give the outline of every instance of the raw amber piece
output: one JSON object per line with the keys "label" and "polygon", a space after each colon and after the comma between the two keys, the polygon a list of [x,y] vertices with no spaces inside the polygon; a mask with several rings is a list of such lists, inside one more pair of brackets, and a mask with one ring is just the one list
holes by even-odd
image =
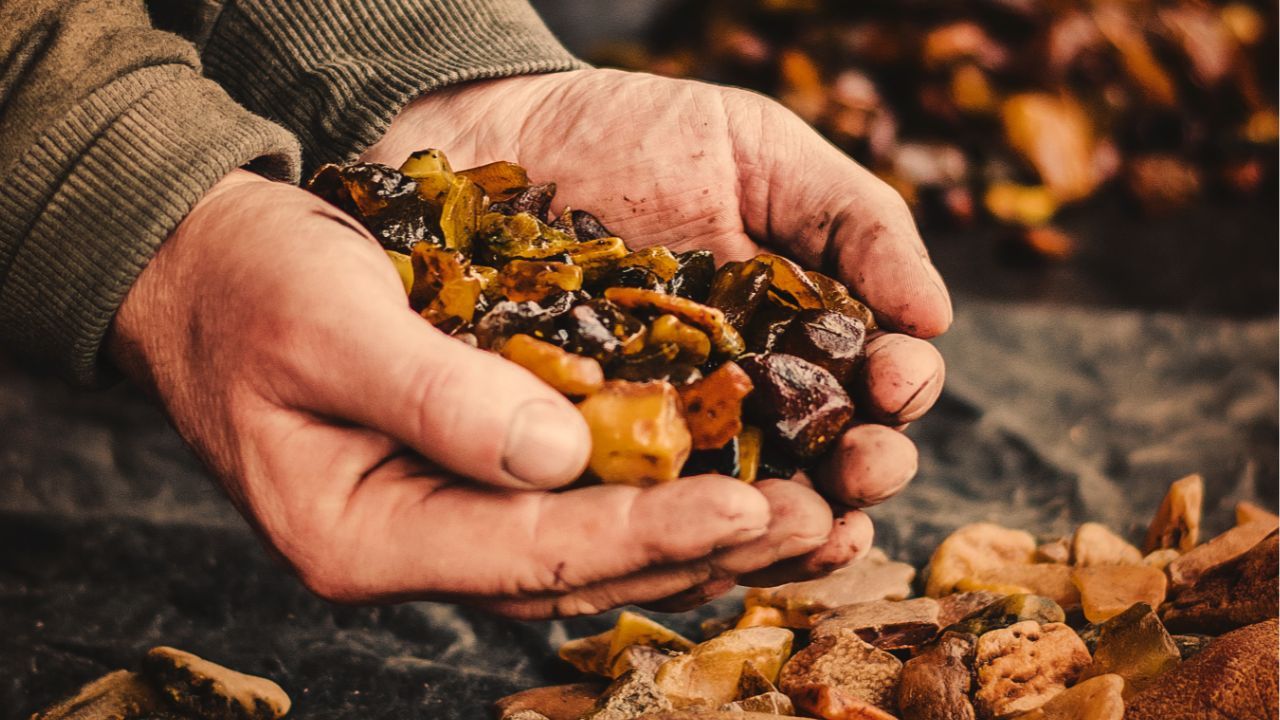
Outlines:
{"label": "raw amber piece", "polygon": [[707,300],[707,304],[722,311],[727,322],[739,330],[743,329],[766,296],[773,277],[773,267],[757,258],[743,262],[726,262],[713,276]]}
{"label": "raw amber piece", "polygon": [[491,205],[491,211],[507,215],[526,213],[536,218],[540,221],[545,222],[549,219],[550,207],[556,193],[556,183],[542,183],[528,186],[505,201],[496,202]]}
{"label": "raw amber piece", "polygon": [[782,256],[767,253],[756,256],[756,260],[769,265],[773,271],[769,288],[771,295],[782,300],[784,304],[801,309],[824,309],[824,303],[820,290],[800,266],[793,261]]}
{"label": "raw amber piece", "polygon": [[407,295],[412,289],[413,285],[413,265],[410,256],[403,253],[387,250],[386,254],[394,267],[404,287]]}
{"label": "raw amber piece", "polygon": [[793,634],[788,630],[771,626],[729,630],[718,636],[696,646],[686,654],[673,659],[660,668],[656,677],[656,684],[677,707],[698,707],[715,708],[737,699],[737,691],[745,662],[749,662],[769,680],[773,680],[790,654]]}
{"label": "raw amber piece", "polygon": [[1059,605],[1049,598],[1028,594],[1014,594],[999,600],[966,617],[944,630],[979,636],[991,631],[1027,621],[1031,621],[1041,624],[1060,623],[1065,621],[1065,613]]}
{"label": "raw amber piece", "polygon": [[603,388],[580,403],[578,407],[586,421],[592,437],[592,450],[589,463],[589,470],[605,483],[617,483],[643,486],[673,480],[679,477],[681,468],[691,449],[691,438],[680,408],[679,397],[672,384],[660,381],[641,383],[610,381],[604,384]]}
{"label": "raw amber piece", "polygon": [[645,715],[671,709],[672,703],[657,685],[653,676],[638,670],[632,670],[617,678],[606,690],[589,712],[581,716],[581,720],[634,720]]}
{"label": "raw amber piece", "polygon": [[734,362],[729,361],[698,381],[680,388],[680,394],[694,449],[712,449],[722,447],[740,433],[743,428],[741,419],[743,399],[753,390],[752,382],[745,372]]}
{"label": "raw amber piece", "polygon": [[604,384],[604,373],[599,363],[594,359],[570,353],[554,345],[523,334],[517,334],[508,339],[501,349],[501,356],[529,370],[540,379],[564,395],[572,397],[584,397],[598,391]]}
{"label": "raw amber piece", "polygon": [[1277,532],[1273,531],[1244,554],[1206,571],[1191,586],[1176,588],[1170,601],[1161,608],[1163,618],[1170,628],[1180,631],[1222,632],[1275,617],[1277,612],[1278,564]]}
{"label": "raw amber piece", "polygon": [[1078,102],[1068,96],[1045,93],[1023,93],[1008,98],[1000,107],[1007,143],[1034,167],[1045,184],[1059,201],[1068,202],[1080,199],[1090,194],[1098,183],[1093,163],[1094,143],[1092,124]]}
{"label": "raw amber piece", "polygon": [[897,720],[896,716],[873,704],[837,687],[817,684],[797,687],[791,693],[798,708],[808,715],[825,720]]}
{"label": "raw amber piece", "polygon": [[1033,561],[1036,545],[1034,537],[1023,531],[1010,529],[988,523],[977,523],[961,527],[948,536],[934,551],[929,561],[926,594],[935,598],[950,593],[959,580],[973,575],[980,570],[1016,563],[1029,563]]}
{"label": "raw amber piece", "polygon": [[700,329],[708,335],[716,351],[733,359],[744,350],[745,345],[739,333],[726,322],[724,314],[715,308],[681,297],[635,288],[608,288],[604,294],[605,298],[626,309],[646,311],[659,314],[664,313],[672,314],[682,321]]}
{"label": "raw amber piece", "polygon": [[760,714],[753,717],[759,718],[764,715],[773,716],[792,716],[795,711],[794,705],[789,697],[781,692],[773,691],[743,698],[726,704],[719,708],[722,712]]}
{"label": "raw amber piece", "polygon": [[609,658],[610,662],[627,647],[635,645],[664,649],[676,652],[684,652],[693,648],[695,643],[672,630],[643,615],[624,610],[617,619],[610,641]]}
{"label": "raw amber piece", "polygon": [[567,263],[543,260],[517,260],[509,261],[499,272],[497,278],[498,289],[506,299],[518,302],[527,301],[541,302],[558,293],[576,291],[582,287],[583,273],[580,267]]}
{"label": "raw amber piece", "polygon": [[595,635],[570,640],[561,645],[558,651],[558,656],[582,672],[605,676],[609,676],[609,664],[611,644],[614,630],[611,629]]}
{"label": "raw amber piece", "polygon": [[666,286],[660,278],[647,269],[637,266],[630,266],[621,268],[615,267],[602,279],[601,284],[605,287],[632,287],[662,292],[666,292]]}
{"label": "raw amber piece", "polygon": [[177,710],[199,717],[225,718],[239,720],[273,720],[285,716],[291,708],[291,699],[278,684],[266,678],[241,673],[175,648],[161,646],[152,648],[143,659],[143,674]]}
{"label": "raw amber piece", "polygon": [[1091,660],[1087,648],[1071,628],[1061,623],[1042,625],[1033,621],[1026,621],[986,633],[978,639],[975,661],[975,676],[979,686],[974,696],[976,708],[986,717],[1006,717],[1038,708],[1075,681]]}
{"label": "raw amber piece", "polygon": [[872,312],[866,305],[851,296],[848,289],[840,282],[824,274],[814,271],[806,271],[805,275],[810,279],[819,290],[825,309],[845,315],[861,322],[866,331],[875,330],[877,326]]}
{"label": "raw amber piece", "polygon": [[710,338],[704,332],[682,321],[672,314],[665,314],[658,317],[651,323],[647,340],[651,344],[669,343],[679,348],[679,360],[694,365],[700,365],[706,362],[710,354],[711,348]]}
{"label": "raw amber piece", "polygon": [[1244,525],[1239,525],[1182,555],[1166,567],[1171,586],[1176,589],[1191,585],[1202,575],[1211,568],[1227,562],[1243,554],[1272,532],[1278,525],[1274,522],[1257,522]]}
{"label": "raw amber piece", "polygon": [[804,310],[799,312],[778,339],[773,350],[799,357],[825,369],[832,374],[841,385],[849,385],[855,366],[862,352],[865,335],[865,326],[859,321],[835,312],[824,310]]}
{"label": "raw amber piece", "polygon": [[415,246],[411,260],[414,272],[414,283],[409,295],[411,307],[420,312],[425,319],[444,330],[449,331],[472,321],[481,289],[479,280],[467,273],[467,262],[460,253],[421,243]]}
{"label": "raw amber piece", "polygon": [[758,476],[760,455],[763,437],[760,429],[746,424],[738,438],[738,477],[745,482],[754,483]]}
{"label": "raw amber piece", "polygon": [[[813,640],[809,646],[799,652],[783,667],[777,683],[781,690],[794,698],[807,688],[820,687],[829,688],[885,710],[895,709],[897,684],[903,663],[892,655],[865,642],[853,630],[841,629],[833,633]],[[807,710],[806,703],[800,702],[800,707]]]}
{"label": "raw amber piece", "polygon": [[1265,509],[1255,504],[1245,501],[1236,504],[1235,509],[1236,525],[1244,525],[1255,522],[1265,522],[1275,525],[1280,519],[1276,514]]}
{"label": "raw amber piece", "polygon": [[554,317],[545,309],[533,302],[522,302],[502,301],[491,307],[475,325],[474,330],[479,346],[486,349],[497,351],[511,337],[517,334],[525,334],[538,339],[547,339],[555,333]]}
{"label": "raw amber piece", "polygon": [[952,593],[937,599],[939,606],[938,622],[944,627],[952,625],[975,614],[999,601],[1004,600],[1006,596],[986,591]]}
{"label": "raw amber piece", "polygon": [[608,300],[598,298],[574,307],[556,322],[565,333],[564,347],[571,352],[593,358],[607,364],[622,355],[637,353],[644,348],[648,331],[644,324]]}
{"label": "raw amber piece", "polygon": [[1204,490],[1203,478],[1194,473],[1171,484],[1149,527],[1143,546],[1143,552],[1147,553],[1164,548],[1173,548],[1185,553],[1197,546]]}
{"label": "raw amber piece", "polygon": [[410,254],[414,245],[423,242],[441,246],[445,245],[439,226],[437,210],[418,198],[410,197],[395,202],[377,215],[359,218],[362,223],[374,236],[384,249]]}
{"label": "raw amber piece", "polygon": [[1136,602],[1132,607],[1102,623],[1098,629],[1098,639],[1093,654],[1093,662],[1081,676],[1085,678],[1114,673],[1124,680],[1124,696],[1128,697],[1143,689],[1158,677],[1178,664],[1181,658],[1178,648],[1150,605]]}
{"label": "raw amber piece", "polygon": [[530,214],[522,213],[508,216],[493,212],[487,212],[480,217],[476,230],[474,259],[479,262],[499,266],[513,258],[536,259],[578,250],[582,247],[575,239],[545,224]]}
{"label": "raw amber piece", "polygon": [[505,201],[527,189],[531,183],[525,169],[519,165],[506,161],[498,161],[456,172],[457,175],[469,179],[481,188],[491,201]]}
{"label": "raw amber piece", "polygon": [[357,211],[359,217],[369,217],[379,214],[398,201],[413,197],[417,191],[416,182],[389,167],[374,163],[358,163],[340,168],[338,175],[351,203]]}
{"label": "raw amber piece", "polygon": [[464,177],[457,177],[451,184],[442,208],[439,220],[446,248],[469,253],[473,240],[478,228],[480,216],[484,208],[484,193],[475,183]]}
{"label": "raw amber piece", "polygon": [[441,205],[455,177],[446,155],[438,149],[426,149],[411,154],[399,168],[399,172],[417,182],[417,192],[423,199]]}
{"label": "raw amber piece", "polygon": [[977,638],[967,634],[948,632],[905,663],[902,669],[897,694],[898,703],[903,720],[974,720],[975,713],[969,697]]}
{"label": "raw amber piece", "polygon": [[670,280],[670,289],[673,294],[700,302],[706,301],[710,291],[712,279],[716,271],[714,256],[709,250],[692,250],[677,254],[678,268],[676,275]]}
{"label": "raw amber piece", "polygon": [[651,676],[655,674],[660,667],[677,654],[660,648],[643,645],[632,645],[625,648],[613,657],[609,664],[609,676],[613,678],[620,677],[630,671],[635,670]]}
{"label": "raw amber piece", "polygon": [[786,627],[785,614],[777,608],[759,605],[747,608],[734,625],[735,629],[743,629],[753,627]]}
{"label": "raw amber piece", "polygon": [[843,606],[814,616],[812,620],[811,637],[817,638],[832,634],[843,629],[851,630],[868,643],[885,650],[899,650],[916,648],[932,640],[939,630],[939,603],[931,598],[917,598],[908,600],[880,600]]}
{"label": "raw amber piece", "polygon": [[853,402],[835,377],[826,370],[798,357],[781,353],[746,356],[739,363],[756,387],[747,400],[747,407],[752,417],[782,443],[791,455],[802,462],[811,461],[823,453],[841,434],[852,418],[854,410]]}
{"label": "raw amber piece", "polygon": [[911,594],[911,582],[916,572],[910,565],[890,560],[880,549],[874,547],[866,556],[820,579],[785,584],[772,588],[754,588],[748,591],[745,600],[746,606],[766,605],[784,610],[788,627],[809,628],[813,615],[847,605],[884,599],[903,599]]}
{"label": "raw amber piece", "polygon": [[1144,602],[1154,607],[1163,602],[1167,588],[1167,581],[1163,572],[1155,568],[1143,565],[1104,565],[1076,568],[1072,574],[1072,580],[1080,590],[1081,602],[1085,616],[1091,622],[1102,622],[1124,611],[1136,603]]}
{"label": "raw amber piece", "polygon": [[675,276],[679,268],[679,262],[673,253],[665,247],[650,247],[632,252],[618,259],[615,265],[616,268],[638,267],[646,269],[665,282],[672,280]]}
{"label": "raw amber piece", "polygon": [[1274,720],[1280,713],[1277,684],[1277,648],[1280,642],[1277,632],[1277,622],[1274,618],[1226,634],[1211,644],[1202,652],[1171,670],[1128,702],[1125,720],[1198,720],[1226,718],[1233,720]]}
{"label": "raw amber piece", "polygon": [[743,334],[750,352],[762,354],[773,351],[781,338],[795,319],[797,314],[795,309],[786,307],[770,298],[766,297],[764,301],[759,305],[744,329]]}
{"label": "raw amber piece", "polygon": [[563,685],[534,688],[503,697],[494,703],[501,720],[507,720],[518,713],[528,711],[536,712],[549,720],[576,720],[592,709],[597,698],[604,689],[603,683],[576,683]]}
{"label": "raw amber piece", "polygon": [[1124,681],[1118,675],[1106,674],[1085,680],[1059,693],[1038,709],[1016,716],[1015,720],[1122,720],[1126,714],[1122,692]]}
{"label": "raw amber piece", "polygon": [[614,268],[616,262],[627,254],[627,248],[621,239],[614,237],[591,239],[566,249],[573,263],[583,268],[585,282],[589,284],[596,283]]}
{"label": "raw amber piece", "polygon": [[1078,527],[1072,539],[1072,553],[1073,563],[1078,566],[1085,566],[1111,564],[1125,564],[1136,565],[1142,562],[1142,553],[1135,547],[1099,523],[1087,522]]}
{"label": "raw amber piece", "polygon": [[1071,559],[1071,544],[1069,538],[1059,538],[1042,544],[1037,547],[1035,555],[1035,562],[1044,562],[1060,564],[1069,564]]}

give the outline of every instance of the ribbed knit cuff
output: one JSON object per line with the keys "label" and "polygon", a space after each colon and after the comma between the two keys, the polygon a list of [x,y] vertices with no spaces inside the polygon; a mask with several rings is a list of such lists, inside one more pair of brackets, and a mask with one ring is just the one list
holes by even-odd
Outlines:
{"label": "ribbed knit cuff", "polygon": [[299,174],[299,150],[288,131],[241,108],[220,88],[185,65],[165,65],[136,70],[93,93],[52,127],[9,169],[0,198],[0,235],[20,239],[6,256],[0,256],[0,343],[34,359],[47,361],[75,381],[89,385],[103,379],[98,353],[112,319],[134,281],[160,245],[210,187],[232,170],[245,165],[278,179],[296,180]]}
{"label": "ribbed knit cuff", "polygon": [[281,123],[299,138],[308,170],[321,163],[349,161],[379,139],[397,113],[409,102],[426,92],[470,80],[574,69],[583,65],[561,46],[526,0],[235,0],[226,5],[205,47],[202,59],[206,72],[253,112]]}

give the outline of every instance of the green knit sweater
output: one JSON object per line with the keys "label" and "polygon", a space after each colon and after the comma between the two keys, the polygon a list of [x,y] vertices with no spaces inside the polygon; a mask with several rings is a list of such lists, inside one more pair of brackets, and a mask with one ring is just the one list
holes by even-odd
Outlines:
{"label": "green knit sweater", "polygon": [[278,180],[296,181],[304,170],[322,162],[349,159],[377,140],[397,112],[411,99],[440,87],[474,79],[570,69],[579,63],[558,44],[524,0],[152,0],[0,0],[0,275],[0,351],[52,366],[79,383],[101,382],[105,373],[99,354],[110,323],[129,288],[160,245],[206,191],[233,168],[246,167]]}

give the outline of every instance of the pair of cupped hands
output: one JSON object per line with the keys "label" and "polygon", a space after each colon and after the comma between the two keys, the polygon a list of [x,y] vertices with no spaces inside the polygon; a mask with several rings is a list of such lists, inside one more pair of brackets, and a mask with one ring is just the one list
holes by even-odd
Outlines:
{"label": "pair of cupped hands", "polygon": [[698,604],[739,584],[769,585],[819,575],[852,561],[870,547],[874,530],[863,509],[900,491],[916,472],[917,450],[900,428],[924,415],[941,391],[944,364],[926,338],[942,333],[952,320],[950,300],[900,197],[778,104],[746,91],[638,74],[593,69],[472,83],[429,94],[407,106],[361,159],[396,166],[417,148],[442,147],[457,168],[510,159],[559,186],[558,202],[593,212],[630,245],[712,249],[719,262],[745,259],[766,248],[835,274],[872,307],[888,331],[870,338],[857,423],[809,477],[745,482],[707,474],[653,487],[593,486],[556,491],[579,477],[589,455],[589,431],[573,405],[519,366],[445,336],[410,310],[400,280],[379,246],[354,220],[301,189],[236,170],[208,192],[151,261],[127,296],[107,340],[111,358],[159,398],[177,429],[219,479],[238,509],[316,594],[340,602],[434,599],[466,603],[520,619],[588,614],[633,602],[671,610]]}

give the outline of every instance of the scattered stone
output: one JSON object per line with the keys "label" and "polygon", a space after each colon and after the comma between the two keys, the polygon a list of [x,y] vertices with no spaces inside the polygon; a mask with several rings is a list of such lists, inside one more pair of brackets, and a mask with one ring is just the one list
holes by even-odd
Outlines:
{"label": "scattered stone", "polygon": [[1071,551],[1072,563],[1077,566],[1085,566],[1115,564],[1141,564],[1143,557],[1143,553],[1105,526],[1095,522],[1086,522],[1078,527],[1071,541]]}
{"label": "scattered stone", "polygon": [[762,605],[780,609],[785,613],[787,627],[809,628],[811,615],[847,605],[883,599],[903,599],[911,595],[911,584],[916,572],[909,564],[892,561],[880,549],[873,549],[867,556],[844,567],[821,579],[786,584],[772,588],[754,588],[748,592],[745,602],[748,608]]}
{"label": "scattered stone", "polygon": [[553,720],[547,716],[532,710],[521,710],[515,712],[510,715],[504,715],[502,720]]}
{"label": "scattered stone", "polygon": [[627,648],[634,646],[641,646],[669,650],[673,652],[686,652],[695,646],[693,642],[670,629],[638,613],[623,611],[618,617],[610,637],[609,652],[607,663],[611,665],[614,659]]}
{"label": "scattered stone", "polygon": [[496,701],[495,706],[500,720],[516,720],[517,713],[534,712],[550,720],[576,720],[591,710],[604,689],[603,683],[576,683],[571,684],[534,688],[513,694]]}
{"label": "scattered stone", "polygon": [[1033,621],[1041,624],[1060,623],[1065,621],[1065,614],[1062,608],[1051,599],[1031,594],[1018,594],[1008,596],[944,629],[979,636],[994,630],[1007,627],[1025,621]]}
{"label": "scattered stone", "polygon": [[1175,590],[1194,584],[1198,578],[1211,568],[1228,562],[1246,552],[1277,528],[1276,524],[1267,522],[1254,522],[1236,526],[1171,562],[1167,567],[1170,583]]}
{"label": "scattered stone", "polygon": [[1198,540],[1204,490],[1203,478],[1197,474],[1192,474],[1172,483],[1149,527],[1143,546],[1143,552],[1147,553],[1164,548],[1173,548],[1185,553],[1195,547]]}
{"label": "scattered stone", "polygon": [[1163,570],[1174,560],[1182,555],[1178,550],[1170,548],[1165,548],[1153,551],[1143,558],[1143,564],[1152,567]]}
{"label": "scattered stone", "polygon": [[764,713],[729,711],[725,712],[700,710],[695,711],[679,710],[671,710],[646,714],[636,720],[799,720],[791,716],[782,716]]}
{"label": "scattered stone", "polygon": [[780,609],[772,606],[758,605],[747,608],[737,621],[734,627],[738,629],[743,629],[753,627],[786,627],[786,614]]}
{"label": "scattered stone", "polygon": [[609,676],[615,679],[630,670],[636,670],[653,676],[661,666],[677,655],[673,652],[659,648],[640,645],[633,645],[626,648],[613,659],[609,667]]}
{"label": "scattered stone", "polygon": [[1006,595],[985,591],[954,593],[937,599],[939,606],[938,622],[942,627],[946,627],[974,614],[978,611],[1004,599]]}
{"label": "scattered stone", "polygon": [[672,709],[672,703],[658,687],[653,676],[647,675],[634,669],[615,680],[587,713],[581,716],[581,720],[634,720],[649,713]]}
{"label": "scattered stone", "polygon": [[608,662],[613,630],[611,629],[598,634],[581,638],[570,640],[561,645],[558,651],[559,657],[570,664],[581,672],[609,677],[609,667]]}
{"label": "scattered stone", "polygon": [[[853,630],[841,629],[832,634],[816,639],[790,659],[782,669],[778,684],[781,690],[793,698],[801,709],[811,712],[816,712],[798,698],[798,693],[807,688],[811,695],[816,692],[813,688],[837,690],[839,695],[832,702],[847,696],[889,711],[893,709],[902,662],[892,655],[865,642]],[[829,694],[821,696],[831,699]]]}
{"label": "scattered stone", "polygon": [[974,720],[975,712],[969,697],[977,638],[972,635],[948,632],[903,665],[898,688],[898,704],[903,720]]}
{"label": "scattered stone", "polygon": [[747,660],[743,665],[735,697],[741,699],[774,692],[778,690],[774,682],[776,678],[776,672],[773,678],[768,677],[757,668],[753,662]]}
{"label": "scattered stone", "polygon": [[929,562],[926,594],[934,598],[954,591],[957,582],[982,570],[1018,563],[1030,563],[1034,561],[1036,546],[1034,538],[1028,533],[1003,527],[989,523],[976,523],[961,527],[948,536],[934,551]]}
{"label": "scattered stone", "polygon": [[1113,674],[1124,680],[1124,696],[1129,697],[1149,685],[1157,678],[1177,665],[1182,659],[1176,644],[1158,618],[1150,605],[1139,603],[1100,625],[1092,663],[1081,676],[1087,678]]}
{"label": "scattered stone", "polygon": [[1230,632],[1212,643],[1196,656],[1182,663],[1130,700],[1125,720],[1274,720],[1280,712],[1277,683],[1278,644],[1277,621],[1273,619]]}
{"label": "scattered stone", "polygon": [[1279,562],[1277,532],[1273,531],[1243,555],[1208,570],[1190,586],[1178,589],[1161,610],[1166,624],[1174,630],[1217,634],[1275,617],[1277,613],[1277,595],[1280,590],[1277,568]]}
{"label": "scattered stone", "polygon": [[731,630],[694,647],[687,653],[671,659],[660,668],[656,676],[657,685],[676,707],[686,708],[691,707],[715,708],[738,699],[738,689],[745,663],[750,662],[758,672],[771,681],[777,677],[779,670],[789,655],[793,637],[791,631],[781,628],[760,627]]}
{"label": "scattered stone", "polygon": [[159,694],[146,680],[136,673],[124,670],[117,670],[88,683],[82,687],[72,696],[31,716],[30,720],[122,720],[150,715],[160,710],[164,703]]}
{"label": "scattered stone", "polygon": [[1211,636],[1200,634],[1177,634],[1171,636],[1173,639],[1179,651],[1181,659],[1184,661],[1198,654],[1206,648],[1212,642],[1217,638]]}
{"label": "scattered stone", "polygon": [[1072,580],[1079,589],[1084,615],[1091,622],[1097,623],[1105,621],[1125,611],[1136,603],[1145,603],[1157,608],[1164,601],[1167,589],[1167,581],[1163,571],[1144,565],[1102,565],[1073,569]]}
{"label": "scattered stone", "polygon": [[898,720],[895,716],[875,705],[835,687],[814,685],[800,688],[794,696],[798,709],[821,720]]}
{"label": "scattered stone", "polygon": [[287,714],[291,706],[290,699],[280,686],[268,679],[238,672],[175,648],[160,646],[151,649],[143,660],[143,673],[173,705],[206,720],[274,720]]}
{"label": "scattered stone", "polygon": [[755,712],[773,715],[794,715],[795,711],[794,704],[788,696],[778,691],[770,692],[752,696],[726,704],[720,708],[721,711],[740,712]]}
{"label": "scattered stone", "polygon": [[931,598],[917,598],[903,601],[881,600],[844,606],[814,616],[811,637],[816,638],[833,634],[842,628],[852,630],[865,641],[880,649],[891,650],[915,648],[930,641],[940,630],[938,601]]}
{"label": "scattered stone", "polygon": [[976,707],[985,717],[1006,718],[1038,708],[1075,681],[1091,661],[1087,648],[1071,628],[1061,622],[1042,625],[1033,621],[1025,621],[981,635],[978,639],[975,664],[978,689],[975,695]]}
{"label": "scattered stone", "polygon": [[1110,674],[1097,676],[1081,682],[1058,694],[1038,709],[1016,716],[1015,720],[1122,720],[1125,714],[1125,708],[1122,692],[1124,681],[1119,676]]}
{"label": "scattered stone", "polygon": [[1248,501],[1241,501],[1235,507],[1235,516],[1237,525],[1244,525],[1256,522],[1270,523],[1273,526],[1280,522],[1280,518],[1277,514]]}
{"label": "scattered stone", "polygon": [[1034,564],[1012,564],[980,570],[973,575],[956,582],[955,589],[963,591],[990,591],[1008,595],[1017,594],[1034,594],[1052,599],[1065,610],[1069,611],[1080,607],[1080,595],[1072,580],[1072,568],[1066,565],[1038,563]]}
{"label": "scattered stone", "polygon": [[1036,548],[1034,562],[1042,563],[1070,564],[1071,546],[1070,539],[1063,537],[1040,545]]}

